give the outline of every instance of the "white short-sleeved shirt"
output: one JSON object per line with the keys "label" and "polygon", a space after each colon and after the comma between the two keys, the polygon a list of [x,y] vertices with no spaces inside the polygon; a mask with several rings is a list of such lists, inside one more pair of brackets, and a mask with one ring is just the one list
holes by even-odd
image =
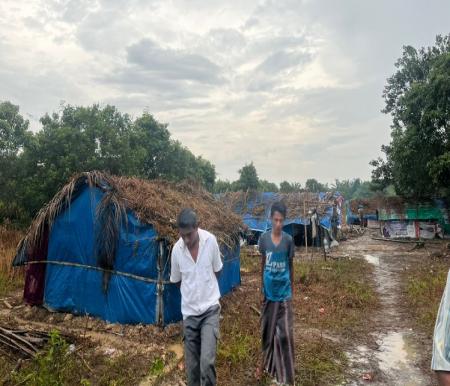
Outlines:
{"label": "white short-sleeved shirt", "polygon": [[189,251],[184,242],[181,238],[177,241],[172,250],[171,261],[171,270],[170,281],[176,283],[181,281],[182,310],[183,318],[190,316],[200,315],[207,311],[210,307],[219,304],[220,292],[215,272],[219,272],[222,268],[223,264],[221,260],[219,247],[215,236],[208,232],[199,228],[198,230],[199,238],[199,248],[197,262],[194,261]]}

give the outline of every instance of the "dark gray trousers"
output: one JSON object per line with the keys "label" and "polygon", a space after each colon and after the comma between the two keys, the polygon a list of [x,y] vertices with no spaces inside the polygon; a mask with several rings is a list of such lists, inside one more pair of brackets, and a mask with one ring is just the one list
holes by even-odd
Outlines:
{"label": "dark gray trousers", "polygon": [[183,322],[185,361],[186,370],[188,382],[188,386],[216,386],[216,375],[215,364],[217,345],[219,334],[219,326],[220,306],[216,305],[208,309],[204,314],[196,316],[189,316]]}

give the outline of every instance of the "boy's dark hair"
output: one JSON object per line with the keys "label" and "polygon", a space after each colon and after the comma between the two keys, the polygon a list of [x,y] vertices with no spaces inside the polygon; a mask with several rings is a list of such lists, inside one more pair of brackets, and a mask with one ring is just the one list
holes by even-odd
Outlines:
{"label": "boy's dark hair", "polygon": [[179,214],[177,220],[177,224],[178,228],[184,229],[193,228],[197,228],[198,226],[198,221],[197,216],[194,210],[190,208],[184,208]]}
{"label": "boy's dark hair", "polygon": [[286,218],[287,213],[287,209],[285,204],[281,201],[277,201],[279,202],[274,202],[271,207],[271,216],[272,218],[275,213],[276,212],[280,213],[283,217],[284,218]]}

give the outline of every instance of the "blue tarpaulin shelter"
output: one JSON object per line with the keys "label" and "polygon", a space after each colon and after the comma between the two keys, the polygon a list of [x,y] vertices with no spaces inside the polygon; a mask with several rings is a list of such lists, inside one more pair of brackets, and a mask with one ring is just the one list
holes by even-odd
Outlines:
{"label": "blue tarpaulin shelter", "polygon": [[[138,214],[130,208],[124,207],[123,215],[117,227],[113,267],[105,268],[99,262],[99,239],[103,232],[108,232],[108,225],[102,222],[101,208],[108,193],[108,188],[115,182],[105,175],[101,184],[80,183],[73,195],[70,204],[64,207],[51,221],[51,228],[46,241],[47,249],[45,259],[34,258],[30,247],[31,241],[31,234],[23,242],[14,264],[28,263],[27,276],[25,288],[25,299],[35,304],[41,302],[50,309],[79,314],[87,314],[99,317],[110,322],[131,323],[165,324],[181,320],[181,300],[179,288],[174,284],[169,282],[170,270],[170,249],[174,239],[160,234],[154,225],[140,220]],[[230,235],[227,242],[220,243],[224,266],[219,282],[222,296],[240,284],[240,274],[239,245],[235,236]],[[107,206],[106,211],[119,211],[118,206]],[[41,289],[36,298],[36,294],[32,289]],[[221,212],[226,216],[226,208],[221,208]],[[236,233],[240,229],[236,223]],[[233,245],[228,241],[236,240]],[[182,209],[176,206],[175,211]]]}
{"label": "blue tarpaulin shelter", "polygon": [[353,225],[360,224],[360,219],[358,213],[358,209],[360,206],[363,210],[363,217],[365,221],[370,220],[376,221],[377,219],[376,209],[377,205],[377,201],[374,199],[356,199],[354,200],[349,200],[345,202],[346,221],[348,225]]}
{"label": "blue tarpaulin shelter", "polygon": [[[220,194],[216,197],[235,212],[241,216],[243,221],[253,233],[261,233],[271,228],[270,211],[272,204],[277,201],[285,201],[288,208],[288,214],[284,224],[284,231],[293,235],[295,225],[305,225],[309,226],[311,222],[308,212],[311,209],[316,209],[319,213],[319,225],[325,229],[331,232],[333,215],[333,205],[335,204],[337,213],[336,222],[337,226],[341,224],[341,205],[343,201],[343,197],[338,192],[332,193],[291,193],[287,194],[270,192],[235,192],[227,194]],[[304,214],[303,202],[306,202],[306,217]]]}

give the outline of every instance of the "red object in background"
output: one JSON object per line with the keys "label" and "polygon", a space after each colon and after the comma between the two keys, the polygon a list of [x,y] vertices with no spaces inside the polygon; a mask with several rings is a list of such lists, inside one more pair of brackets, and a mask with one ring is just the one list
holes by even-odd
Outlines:
{"label": "red object in background", "polygon": [[[46,263],[33,263],[27,265],[26,271],[24,291],[24,300],[27,304],[34,305],[41,305],[43,302],[45,286],[45,281]],[[29,262],[38,261],[46,261],[48,249],[48,229],[46,228],[43,233],[43,237],[41,238],[41,242],[28,258]]]}

